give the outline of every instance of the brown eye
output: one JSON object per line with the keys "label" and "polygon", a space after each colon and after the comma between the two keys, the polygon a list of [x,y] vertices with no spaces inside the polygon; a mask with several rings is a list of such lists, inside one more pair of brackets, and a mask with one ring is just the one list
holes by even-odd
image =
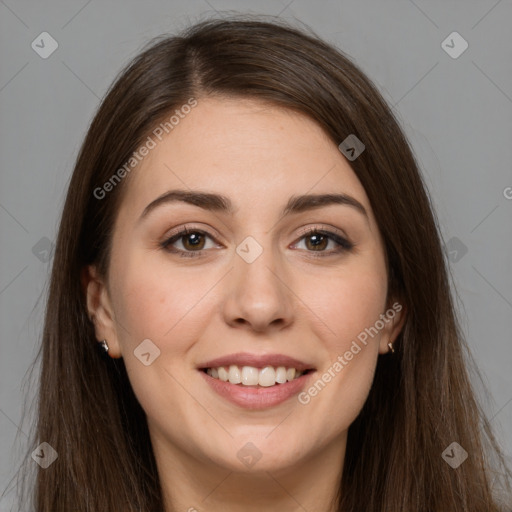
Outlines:
{"label": "brown eye", "polygon": [[[328,245],[329,238],[324,235],[320,234],[313,234],[309,235],[305,238],[306,240],[306,246],[307,248],[315,251],[319,250],[321,251],[325,249]],[[308,241],[311,242],[312,243],[308,243]]]}
{"label": "brown eye", "polygon": [[207,239],[213,241],[213,237],[207,233],[201,230],[195,230],[186,228],[175,234],[161,243],[161,248],[169,252],[177,253],[181,256],[188,257],[192,257],[201,255],[202,251],[216,246],[212,243],[210,247],[206,247]]}
{"label": "brown eye", "polygon": [[202,250],[205,244],[205,240],[204,235],[197,232],[194,232],[181,236],[183,246],[188,250]]}
{"label": "brown eye", "polygon": [[[349,251],[355,246],[352,243],[335,233],[327,231],[320,230],[313,228],[305,232],[296,245],[300,244],[304,239],[305,250],[310,253],[318,253],[313,256],[329,256]],[[335,245],[330,250],[326,250],[331,242]]]}

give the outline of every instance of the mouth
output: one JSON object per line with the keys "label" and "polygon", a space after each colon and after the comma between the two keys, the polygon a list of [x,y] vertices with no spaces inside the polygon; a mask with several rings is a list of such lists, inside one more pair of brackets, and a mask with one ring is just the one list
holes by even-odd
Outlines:
{"label": "mouth", "polygon": [[312,365],[284,355],[258,355],[242,353],[218,358],[201,364],[197,368],[207,383],[214,392],[237,406],[249,409],[261,409],[275,406],[289,399],[300,392],[306,385],[312,375],[317,370]]}
{"label": "mouth", "polygon": [[200,369],[212,378],[238,386],[257,388],[266,388],[284,384],[297,379],[314,371],[314,369],[298,370],[294,367],[279,366],[275,367],[271,366],[266,366],[262,368],[258,368],[253,366],[240,366],[232,364],[233,365],[204,368]]}

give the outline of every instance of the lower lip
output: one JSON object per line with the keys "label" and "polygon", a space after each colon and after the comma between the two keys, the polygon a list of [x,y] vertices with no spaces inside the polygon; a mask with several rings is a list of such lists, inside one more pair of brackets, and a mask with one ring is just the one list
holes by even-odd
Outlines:
{"label": "lower lip", "polygon": [[212,377],[200,369],[200,372],[203,377],[214,391],[231,402],[247,409],[263,409],[278,405],[284,402],[300,392],[305,386],[308,379],[314,372],[312,371],[293,380],[282,384],[278,384],[268,387],[252,387],[232,384]]}

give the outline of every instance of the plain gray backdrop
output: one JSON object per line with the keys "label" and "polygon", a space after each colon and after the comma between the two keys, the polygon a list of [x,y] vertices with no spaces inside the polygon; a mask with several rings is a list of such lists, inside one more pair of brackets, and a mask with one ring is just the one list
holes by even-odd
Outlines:
{"label": "plain gray backdrop", "polygon": [[[0,283],[1,326],[0,359],[0,493],[4,491],[27,450],[26,439],[31,420],[30,414],[22,424],[22,403],[27,394],[30,401],[38,389],[35,379],[21,389],[39,346],[44,310],[44,299],[61,207],[78,150],[98,103],[118,72],[153,36],[175,32],[208,16],[222,17],[232,11],[269,14],[299,20],[352,57],[371,78],[398,115],[419,162],[436,209],[457,293],[462,327],[492,397],[482,401],[508,457],[512,461],[512,181],[512,0],[477,0],[325,0],[231,1],[227,0],[133,1],[109,0],[38,1],[0,0],[0,160],[0,226],[1,248]],[[11,510],[14,493],[10,489],[0,500],[0,511]]]}

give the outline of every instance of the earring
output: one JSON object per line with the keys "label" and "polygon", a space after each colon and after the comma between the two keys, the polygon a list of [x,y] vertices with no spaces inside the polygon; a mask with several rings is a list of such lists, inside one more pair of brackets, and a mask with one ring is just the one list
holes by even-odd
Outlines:
{"label": "earring", "polygon": [[393,343],[391,342],[389,342],[388,345],[389,348],[392,353],[396,352],[395,351],[393,347]]}
{"label": "earring", "polygon": [[102,349],[107,353],[108,353],[109,348],[107,343],[106,340],[104,340],[98,343],[100,344]]}

